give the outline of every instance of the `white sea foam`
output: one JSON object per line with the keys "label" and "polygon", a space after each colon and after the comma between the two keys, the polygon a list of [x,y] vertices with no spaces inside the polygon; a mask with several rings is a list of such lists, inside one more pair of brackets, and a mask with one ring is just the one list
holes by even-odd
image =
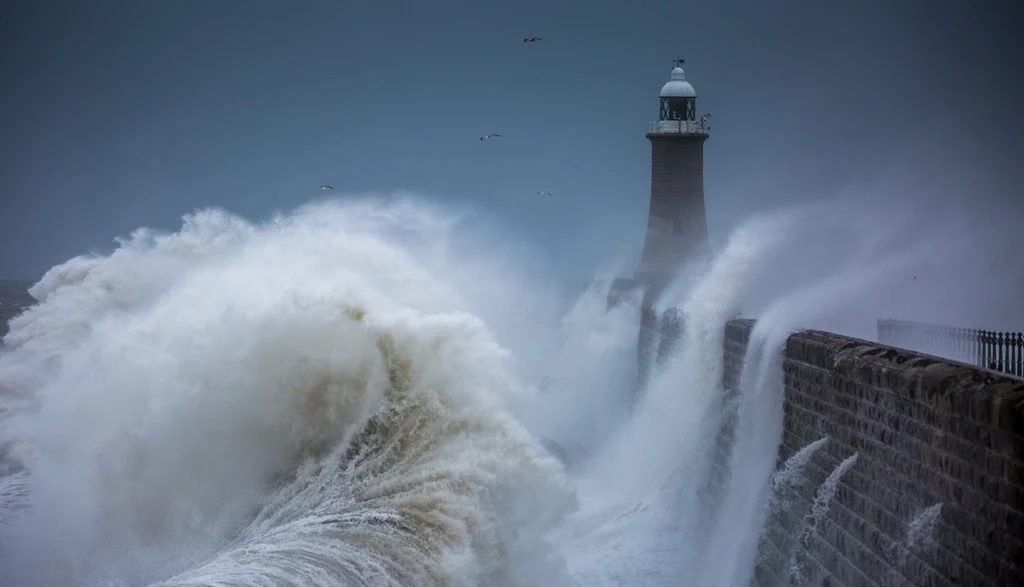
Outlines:
{"label": "white sea foam", "polygon": [[[557,573],[558,559],[547,563],[541,533],[574,498],[559,465],[509,413],[505,403],[531,392],[518,381],[510,356],[465,300],[467,266],[449,266],[442,244],[451,226],[429,211],[406,202],[395,206],[321,204],[257,227],[217,210],[197,213],[174,235],[135,234],[110,256],[75,259],[49,272],[31,291],[42,302],[14,321],[0,366],[9,413],[2,426],[9,459],[29,472],[32,510],[6,533],[18,538],[3,544],[4,568],[24,584],[61,583],[72,577],[88,584],[140,584],[180,574],[174,584],[243,582],[272,584],[300,576],[304,584],[337,584],[339,576],[360,584],[521,583],[520,567]],[[489,294],[505,280],[477,272]],[[545,495],[544,501],[521,505],[530,495]]]}

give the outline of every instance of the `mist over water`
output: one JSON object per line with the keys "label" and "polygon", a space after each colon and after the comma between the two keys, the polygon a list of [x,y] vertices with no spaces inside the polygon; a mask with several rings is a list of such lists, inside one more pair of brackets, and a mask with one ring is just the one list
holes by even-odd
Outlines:
{"label": "mist over water", "polygon": [[[677,284],[659,306],[680,308],[687,324],[681,343],[633,403],[639,318],[638,298],[608,310],[605,285],[564,298],[516,243],[496,240],[465,216],[406,199],[325,201],[256,225],[216,209],[192,214],[176,234],[134,233],[109,255],[76,258],[51,270],[31,290],[39,303],[13,321],[0,362],[0,440],[4,449],[0,476],[0,581],[4,585],[610,585],[724,587],[748,582],[766,512],[774,502],[772,477],[781,429],[781,348],[789,332],[801,326],[832,323],[872,333],[878,314],[922,299],[903,279],[909,270],[937,266],[935,245],[967,255],[959,238],[906,238],[898,217],[880,228],[879,218],[838,206],[805,207],[764,215],[737,226],[722,250]],[[724,325],[743,313],[760,316],[734,406],[722,390]],[[732,412],[737,435],[728,466],[732,472],[716,515],[706,516],[714,438]]]}

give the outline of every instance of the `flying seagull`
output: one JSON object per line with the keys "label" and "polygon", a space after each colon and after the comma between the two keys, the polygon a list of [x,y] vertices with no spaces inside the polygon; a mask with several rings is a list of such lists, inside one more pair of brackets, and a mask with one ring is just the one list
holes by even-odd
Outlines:
{"label": "flying seagull", "polygon": [[488,134],[481,137],[480,138],[481,141],[488,140],[495,137],[499,137],[502,135],[494,133],[490,133],[492,134]]}
{"label": "flying seagull", "polygon": [[545,195],[550,197],[551,195],[552,194],[546,191],[538,191],[537,194],[540,195]]}
{"label": "flying seagull", "polygon": [[527,37],[529,38],[524,38],[524,42],[534,42],[539,41],[544,39],[537,37]]}
{"label": "flying seagull", "polygon": [[321,190],[333,190],[334,188],[332,186],[328,185],[325,184],[320,187]]}

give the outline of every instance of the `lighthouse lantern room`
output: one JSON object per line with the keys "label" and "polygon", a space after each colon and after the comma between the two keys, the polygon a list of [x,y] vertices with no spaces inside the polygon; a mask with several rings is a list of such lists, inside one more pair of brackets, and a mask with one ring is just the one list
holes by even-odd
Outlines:
{"label": "lighthouse lantern room", "polygon": [[660,105],[658,122],[653,125],[652,132],[682,132],[691,133],[704,131],[702,121],[698,122],[696,115],[696,92],[694,88],[685,78],[685,73],[681,66],[685,59],[676,59],[676,66],[671,72],[669,81],[664,84],[659,95]]}

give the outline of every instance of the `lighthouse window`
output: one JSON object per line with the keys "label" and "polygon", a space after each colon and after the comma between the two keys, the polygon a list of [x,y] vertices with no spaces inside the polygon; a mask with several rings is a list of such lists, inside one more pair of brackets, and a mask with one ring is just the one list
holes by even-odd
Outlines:
{"label": "lighthouse window", "polygon": [[661,99],[660,120],[695,120],[695,99],[692,97],[665,97]]}

